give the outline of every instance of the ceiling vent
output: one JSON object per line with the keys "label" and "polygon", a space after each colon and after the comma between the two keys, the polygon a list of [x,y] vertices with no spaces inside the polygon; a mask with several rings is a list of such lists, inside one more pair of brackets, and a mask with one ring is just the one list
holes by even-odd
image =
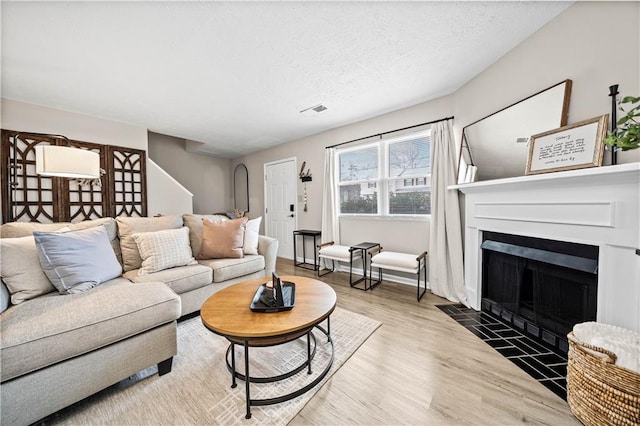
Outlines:
{"label": "ceiling vent", "polygon": [[327,107],[322,104],[320,104],[304,109],[300,111],[301,114],[310,115],[312,114],[315,115],[315,113],[320,113],[328,109]]}

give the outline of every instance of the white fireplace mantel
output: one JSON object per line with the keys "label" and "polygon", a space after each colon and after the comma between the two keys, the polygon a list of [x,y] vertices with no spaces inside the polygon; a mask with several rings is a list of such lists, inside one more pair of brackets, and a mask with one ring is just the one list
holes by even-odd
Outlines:
{"label": "white fireplace mantel", "polygon": [[640,163],[619,165],[502,179],[450,186],[449,190],[459,190],[465,194],[465,285],[469,303],[475,309],[481,309],[482,251],[480,247],[483,231],[491,231],[599,246],[597,321],[615,325],[640,332],[640,252],[636,252],[640,247]]}

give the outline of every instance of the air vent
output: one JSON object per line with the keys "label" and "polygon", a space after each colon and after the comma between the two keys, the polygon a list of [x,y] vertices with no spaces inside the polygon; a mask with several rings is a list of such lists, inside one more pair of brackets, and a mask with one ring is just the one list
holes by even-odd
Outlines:
{"label": "air vent", "polygon": [[328,109],[327,107],[322,104],[319,104],[302,110],[301,109],[300,113],[307,114],[319,113],[324,111]]}

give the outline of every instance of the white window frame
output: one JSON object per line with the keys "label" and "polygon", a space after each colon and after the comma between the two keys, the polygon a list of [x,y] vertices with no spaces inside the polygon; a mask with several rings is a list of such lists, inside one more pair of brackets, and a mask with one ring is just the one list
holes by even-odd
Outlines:
{"label": "white window frame", "polygon": [[[377,213],[338,213],[339,217],[346,217],[355,218],[359,217],[372,218],[414,218],[425,219],[429,218],[432,214],[393,214],[389,213],[389,181],[409,179],[414,180],[421,178],[425,178],[425,186],[429,175],[421,176],[413,175],[406,177],[389,177],[389,148],[392,144],[408,140],[412,140],[431,135],[431,128],[428,129],[392,138],[383,139],[370,143],[361,144],[354,147],[344,148],[337,150],[334,160],[337,175],[336,182],[335,201],[339,209],[341,209],[340,191],[341,187],[351,185],[375,182],[377,193]],[[374,179],[369,179],[346,181],[340,181],[340,155],[350,152],[368,149],[376,146],[378,154],[378,176]]]}

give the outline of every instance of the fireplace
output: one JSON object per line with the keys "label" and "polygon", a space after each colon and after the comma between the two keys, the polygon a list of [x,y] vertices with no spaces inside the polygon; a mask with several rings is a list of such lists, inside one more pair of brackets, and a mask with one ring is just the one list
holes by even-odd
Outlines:
{"label": "fireplace", "polygon": [[482,250],[482,295],[481,308],[502,318],[528,334],[540,339],[566,353],[568,349],[566,336],[576,323],[596,320],[598,272],[598,246],[587,245],[485,231],[483,235]]}
{"label": "fireplace", "polygon": [[[585,290],[571,290],[569,294],[561,294],[553,297],[586,299],[579,309],[561,314],[571,319],[561,324],[562,329],[552,334],[563,334],[568,326],[585,312],[585,318],[593,318],[594,312],[596,321],[640,332],[640,220],[640,162],[610,166],[518,177],[450,186],[451,190],[458,190],[464,193],[465,219],[464,252],[465,284],[468,304],[474,309],[480,310],[484,299],[494,300],[495,294],[486,294],[483,280],[486,236],[495,233],[573,244],[583,247],[576,253],[568,253],[556,248],[545,250],[582,258],[579,263],[586,264],[579,280],[596,281]],[[551,276],[564,281],[564,267],[560,266]],[[511,275],[518,277],[518,266],[504,266]],[[537,275],[536,268],[523,268],[523,274]],[[598,268],[595,275],[589,269],[589,264]],[[532,310],[524,303],[520,312]],[[527,288],[521,287],[522,297],[526,296]],[[498,257],[501,253],[493,251],[492,256]],[[557,304],[551,298],[550,305]]]}

